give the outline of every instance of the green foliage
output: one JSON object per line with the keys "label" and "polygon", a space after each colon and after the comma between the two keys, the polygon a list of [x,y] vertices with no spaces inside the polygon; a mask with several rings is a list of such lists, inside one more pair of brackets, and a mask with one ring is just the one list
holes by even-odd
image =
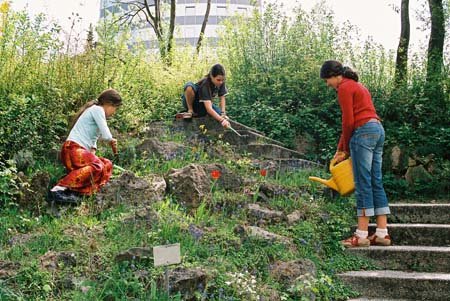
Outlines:
{"label": "green foliage", "polygon": [[17,171],[15,166],[15,162],[13,160],[9,160],[4,163],[1,159],[1,151],[0,154],[0,209],[5,203],[12,202],[19,192],[19,181],[18,177],[16,173]]}
{"label": "green foliage", "polygon": [[392,71],[388,58],[380,48],[368,43],[361,50],[353,49],[348,41],[356,35],[355,29],[348,25],[340,29],[334,24],[332,13],[325,8],[318,8],[310,15],[301,10],[297,11],[296,19],[290,24],[284,16],[274,7],[269,7],[263,15],[256,14],[252,20],[239,20],[229,24],[223,38],[221,56],[231,73],[228,80],[233,89],[230,95],[230,112],[242,122],[259,129],[292,147],[296,137],[307,134],[314,138],[315,148],[307,155],[315,159],[327,160],[334,149],[340,127],[340,112],[333,92],[327,89],[317,74],[321,64],[325,59],[336,58],[351,62],[359,68],[370,67],[370,72],[362,73],[364,79],[377,89],[386,86],[387,79],[385,75]]}
{"label": "green foliage", "polygon": [[[340,131],[340,112],[335,93],[326,87],[317,74],[320,66],[325,59],[338,59],[355,68],[359,73],[361,80],[371,91],[375,105],[386,129],[388,147],[399,143],[422,155],[433,154],[448,161],[450,134],[447,123],[450,111],[448,61],[443,68],[444,78],[438,78],[444,97],[433,97],[426,83],[426,66],[423,56],[411,57],[407,86],[394,90],[392,83],[394,71],[394,53],[386,51],[372,40],[361,41],[359,30],[347,22],[336,26],[333,12],[321,4],[308,13],[299,9],[292,20],[288,20],[275,6],[269,6],[262,15],[257,13],[250,19],[235,18],[227,24],[217,52],[218,60],[227,68],[227,83],[230,91],[227,110],[232,117],[269,135],[305,152],[307,158],[326,162],[334,152]],[[183,84],[189,80],[194,81],[202,77],[217,58],[205,48],[203,57],[193,57],[190,49],[175,49],[170,67],[158,55],[149,53],[137,45],[129,52],[129,30],[113,20],[104,20],[96,26],[97,41],[93,41],[92,31],[86,38],[86,45],[79,45],[85,38],[72,33],[65,44],[59,39],[60,27],[47,21],[43,14],[31,19],[26,12],[11,11],[4,15],[0,45],[0,149],[6,159],[12,158],[25,147],[37,162],[51,150],[58,151],[61,141],[67,134],[67,123],[82,104],[94,98],[105,88],[114,87],[123,95],[124,104],[110,123],[111,127],[122,132],[138,132],[145,128],[149,121],[171,119],[180,108],[180,96]]]}
{"label": "green foliage", "polygon": [[5,17],[5,24],[0,37],[0,111],[0,150],[6,158],[12,158],[17,152],[25,147],[39,158],[48,153],[50,149],[59,150],[60,141],[67,133],[68,122],[76,111],[86,102],[96,97],[104,89],[110,87],[116,88],[123,95],[124,105],[111,122],[111,127],[124,131],[140,130],[150,121],[172,117],[180,107],[180,97],[184,83],[189,80],[195,81],[208,72],[209,61],[193,59],[188,51],[181,50],[176,52],[171,67],[167,66],[155,56],[140,48],[130,53],[127,42],[129,37],[127,29],[119,26],[117,22],[104,21],[97,26],[98,41],[81,53],[76,50],[84,47],[69,40],[66,46],[57,38],[61,28],[48,22],[43,14],[32,20],[25,12],[10,11]]}
{"label": "green foliage", "polygon": [[[437,79],[445,97],[430,94],[432,89],[425,83],[426,71],[426,64],[423,57],[415,57],[411,60],[408,85],[399,89],[394,89],[393,82],[395,59],[393,52],[387,52],[370,38],[363,42],[359,37],[358,29],[347,23],[335,25],[333,13],[322,3],[309,14],[297,9],[295,18],[290,23],[285,16],[273,6],[269,6],[263,14],[256,13],[252,19],[237,19],[228,23],[221,42],[220,58],[231,71],[227,81],[232,88],[229,96],[230,114],[245,124],[255,127],[292,147],[296,147],[303,142],[308,142],[306,157],[326,162],[334,153],[340,132],[340,112],[335,93],[326,87],[318,75],[321,64],[327,59],[336,59],[353,68],[359,73],[361,82],[370,90],[378,113],[382,119],[387,133],[386,147],[390,147],[399,144],[421,155],[433,154],[448,161],[448,150],[450,146],[448,122],[450,118],[449,77],[445,75]],[[443,69],[448,72],[448,64]]]}

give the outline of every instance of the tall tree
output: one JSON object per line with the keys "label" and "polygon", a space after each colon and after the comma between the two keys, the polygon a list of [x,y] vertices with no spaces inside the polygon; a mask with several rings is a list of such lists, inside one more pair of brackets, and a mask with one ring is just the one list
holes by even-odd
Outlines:
{"label": "tall tree", "polygon": [[443,55],[445,32],[445,22],[444,15],[443,4],[442,0],[428,0],[430,13],[431,17],[431,30],[428,47],[427,66],[427,82],[429,86],[433,86],[437,88],[442,91],[442,86],[439,79],[441,78],[443,67]]}
{"label": "tall tree", "polygon": [[[151,26],[155,34],[161,57],[166,60],[170,65],[171,61],[171,53],[173,49],[173,45],[176,13],[176,0],[118,0],[114,3],[125,8],[122,14],[119,18],[119,22],[126,22],[132,25],[136,18],[139,23],[143,22]],[[163,23],[164,17],[163,19],[162,5],[165,2],[170,2],[169,26],[166,34],[165,27]]]}
{"label": "tall tree", "polygon": [[87,34],[85,49],[86,52],[88,52],[94,49],[95,42],[94,41],[94,29],[92,23],[90,23],[89,28]]}
{"label": "tall tree", "polygon": [[201,29],[199,37],[197,44],[196,49],[197,54],[199,54],[202,43],[204,36],[205,31],[209,16],[211,7],[211,0],[208,0],[205,14]]}
{"label": "tall tree", "polygon": [[409,8],[409,0],[401,0],[401,30],[399,42],[397,50],[396,64],[395,73],[395,85],[399,86],[404,84],[406,80],[408,59],[408,53],[410,38],[410,31]]}

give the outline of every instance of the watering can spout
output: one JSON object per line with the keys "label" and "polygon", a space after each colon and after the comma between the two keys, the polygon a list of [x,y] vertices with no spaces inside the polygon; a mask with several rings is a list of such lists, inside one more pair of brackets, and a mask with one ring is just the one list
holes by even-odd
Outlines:
{"label": "watering can spout", "polygon": [[331,178],[327,180],[317,177],[311,176],[310,175],[309,180],[318,182],[323,184],[329,187],[334,190],[339,191],[339,190],[333,178]]}

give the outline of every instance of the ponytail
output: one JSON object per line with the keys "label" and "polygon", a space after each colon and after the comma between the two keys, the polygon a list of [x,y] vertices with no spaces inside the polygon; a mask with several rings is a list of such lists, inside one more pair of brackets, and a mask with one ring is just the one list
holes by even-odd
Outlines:
{"label": "ponytail", "polygon": [[343,68],[343,72],[342,76],[345,78],[348,78],[353,80],[357,82],[358,82],[359,79],[358,74],[349,67],[348,66],[344,66]]}
{"label": "ponytail", "polygon": [[71,121],[69,127],[69,132],[71,131],[75,124],[76,123],[83,112],[90,107],[96,104],[98,104],[98,100],[92,100],[90,101],[89,101],[82,106],[74,116]]}
{"label": "ponytail", "polygon": [[119,107],[122,103],[122,99],[120,95],[116,90],[112,89],[106,89],[99,95],[97,99],[93,100],[90,101],[83,105],[75,115],[70,124],[69,129],[69,133],[73,127],[78,120],[79,118],[85,110],[94,105],[101,105],[108,104]]}
{"label": "ponytail", "polygon": [[339,62],[334,60],[330,60],[325,62],[324,62],[321,68],[320,73],[320,77],[323,79],[327,79],[332,77],[341,75],[345,78],[348,78],[358,82],[359,79],[358,74],[349,67],[345,66],[345,67]]}

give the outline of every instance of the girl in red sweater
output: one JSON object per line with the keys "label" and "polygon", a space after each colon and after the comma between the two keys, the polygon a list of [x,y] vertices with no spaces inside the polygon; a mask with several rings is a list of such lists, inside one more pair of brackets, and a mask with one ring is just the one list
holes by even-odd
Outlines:
{"label": "girl in red sweater", "polygon": [[[330,60],[323,64],[320,71],[320,77],[325,80],[326,84],[337,91],[338,99],[342,114],[342,131],[334,158],[338,163],[350,156],[352,157],[352,166],[355,184],[355,193],[357,204],[358,228],[352,237],[342,241],[344,247],[356,247],[374,245],[390,245],[391,241],[387,228],[387,216],[390,212],[387,198],[382,183],[382,155],[385,136],[384,130],[373,104],[370,93],[365,86],[358,82],[358,75],[348,67],[344,67],[340,62]],[[369,218],[376,215],[376,233],[369,237],[368,232]]]}

